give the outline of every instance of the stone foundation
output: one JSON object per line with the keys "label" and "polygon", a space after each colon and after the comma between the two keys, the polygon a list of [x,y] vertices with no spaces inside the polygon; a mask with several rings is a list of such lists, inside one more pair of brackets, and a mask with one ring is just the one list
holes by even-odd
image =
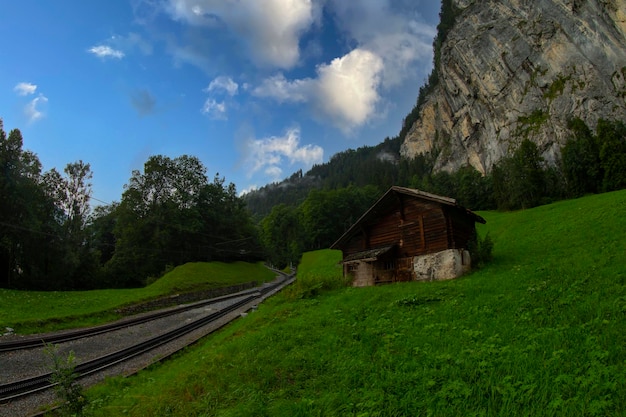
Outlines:
{"label": "stone foundation", "polygon": [[468,251],[461,249],[449,249],[438,253],[419,256],[415,257],[413,263],[414,265],[415,279],[419,281],[426,280],[426,281],[454,279],[468,272],[471,268],[471,259]]}

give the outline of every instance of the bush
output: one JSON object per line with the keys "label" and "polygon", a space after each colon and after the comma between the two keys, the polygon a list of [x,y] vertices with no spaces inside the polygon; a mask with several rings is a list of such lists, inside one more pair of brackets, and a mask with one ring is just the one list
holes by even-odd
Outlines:
{"label": "bush", "polygon": [[482,240],[479,235],[476,233],[473,240],[470,243],[468,249],[470,253],[471,258],[472,268],[478,269],[490,262],[493,258],[492,252],[494,244],[488,232]]}

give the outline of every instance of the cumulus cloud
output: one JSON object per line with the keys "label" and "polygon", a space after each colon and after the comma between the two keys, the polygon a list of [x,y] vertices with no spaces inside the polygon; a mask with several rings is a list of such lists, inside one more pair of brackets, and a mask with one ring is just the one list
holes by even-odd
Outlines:
{"label": "cumulus cloud", "polygon": [[[215,120],[227,120],[227,107],[230,107],[233,103],[232,97],[236,95],[239,87],[237,83],[227,76],[219,76],[212,80],[207,88],[202,90],[213,95],[206,99],[202,109],[202,113]],[[216,100],[215,96],[221,97],[221,101]]]}
{"label": "cumulus cloud", "polygon": [[156,98],[152,95],[150,91],[145,89],[143,89],[132,92],[130,96],[131,103],[137,112],[142,116],[147,115],[153,113],[156,105]]}
{"label": "cumulus cloud", "polygon": [[34,94],[38,86],[31,83],[25,82],[19,82],[14,88],[14,90],[18,95],[23,96]]}
{"label": "cumulus cloud", "polygon": [[42,94],[41,94],[29,102],[24,108],[24,112],[29,122],[34,122],[40,119],[44,116],[44,111],[43,113],[42,107],[46,105],[49,99]]}
{"label": "cumulus cloud", "polygon": [[347,37],[353,40],[361,47],[369,50],[380,56],[384,64],[381,76],[382,85],[387,88],[396,86],[414,75],[416,66],[429,67],[432,61],[432,41],[436,33],[436,26],[424,23],[414,11],[414,4],[387,0],[355,2],[349,2],[342,0],[329,0],[328,5],[336,18],[340,27],[345,31]]}
{"label": "cumulus cloud", "polygon": [[367,50],[355,49],[345,56],[333,60],[329,65],[325,65],[318,68],[319,80],[319,87],[317,101],[318,108],[333,119],[336,125],[344,131],[363,124],[372,114],[375,109],[375,105],[379,98],[378,87],[380,80],[380,73],[383,68],[382,62],[379,56]]}
{"label": "cumulus cloud", "polygon": [[[209,113],[225,115],[225,107],[230,106],[230,97],[244,90],[257,97],[272,99],[279,103],[298,103],[306,105],[317,120],[330,123],[348,135],[374,118],[382,119],[385,108],[391,105],[388,97],[409,84],[421,81],[432,65],[432,41],[436,33],[435,25],[425,23],[418,10],[435,7],[425,0],[365,0],[359,1],[323,0],[163,0],[158,8],[183,25],[187,25],[194,36],[176,40],[184,43],[169,50],[176,62],[187,62],[202,68],[209,72],[215,71],[215,57],[209,54],[216,51],[211,42],[236,41],[245,46],[240,49],[254,64],[279,71],[261,81],[248,78],[254,84],[249,89],[236,83],[229,77],[216,77],[204,91],[211,95],[206,104]],[[327,51],[323,50],[329,40],[325,36],[327,31],[321,26],[331,19],[338,35],[334,47],[351,48],[333,60],[318,61]],[[318,59],[315,75],[295,76],[290,70]]]}
{"label": "cumulus cloud", "polygon": [[209,85],[204,91],[207,92],[223,91],[229,95],[229,96],[233,96],[237,94],[238,90],[238,84],[232,80],[232,78],[225,76],[219,76],[212,80]]}
{"label": "cumulus cloud", "polygon": [[281,73],[263,81],[252,93],[259,97],[271,98],[281,102],[309,102],[321,116],[330,119],[337,127],[346,132],[365,123],[374,112],[379,96],[378,90],[383,63],[381,58],[370,51],[357,48],[342,57],[334,59],[328,64],[318,65],[316,78],[308,78],[289,81]]}
{"label": "cumulus cloud", "polygon": [[261,84],[252,90],[252,94],[261,97],[273,98],[279,102],[305,102],[310,100],[315,84],[315,80],[309,78],[291,81],[287,80],[283,74],[279,73],[267,79],[263,80]]}
{"label": "cumulus cloud", "polygon": [[208,98],[205,102],[202,109],[202,113],[208,116],[209,118],[217,120],[227,120],[226,111],[226,104],[223,102],[219,102],[212,98]]}
{"label": "cumulus cloud", "polygon": [[249,54],[257,64],[273,67],[284,68],[291,68],[296,65],[300,56],[299,43],[300,36],[310,28],[317,18],[317,9],[312,0],[241,0],[236,3],[222,0],[169,0],[166,10],[174,19],[186,22],[190,24],[230,30],[246,44]]}
{"label": "cumulus cloud", "polygon": [[109,58],[122,59],[125,55],[123,51],[114,49],[109,46],[105,45],[98,45],[92,47],[88,49],[88,52],[93,54],[100,58],[104,59]]}
{"label": "cumulus cloud", "polygon": [[300,132],[299,128],[291,128],[282,136],[273,136],[261,139],[249,139],[246,145],[247,158],[244,165],[249,168],[248,175],[250,177],[261,170],[265,175],[277,180],[283,172],[281,166],[286,160],[291,165],[300,164],[309,169],[314,164],[322,162],[323,156],[323,149],[316,145],[300,145]]}

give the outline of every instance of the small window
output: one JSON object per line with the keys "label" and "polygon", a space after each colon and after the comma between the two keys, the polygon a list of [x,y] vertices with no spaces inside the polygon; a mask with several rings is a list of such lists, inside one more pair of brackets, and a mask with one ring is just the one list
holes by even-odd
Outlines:
{"label": "small window", "polygon": [[395,270],[396,268],[396,264],[395,260],[389,260],[384,262],[384,270]]}

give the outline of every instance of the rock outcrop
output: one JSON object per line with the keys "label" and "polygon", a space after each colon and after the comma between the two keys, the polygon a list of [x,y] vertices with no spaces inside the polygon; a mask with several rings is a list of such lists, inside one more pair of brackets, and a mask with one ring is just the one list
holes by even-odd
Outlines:
{"label": "rock outcrop", "polygon": [[452,171],[469,164],[484,173],[525,138],[537,143],[546,161],[553,162],[569,137],[566,121],[577,116],[594,129],[599,118],[626,120],[626,0],[453,0],[460,12],[440,51],[440,59],[436,69],[439,81],[421,108],[419,117],[407,133],[401,152],[405,158],[433,151],[437,156],[435,170]]}

